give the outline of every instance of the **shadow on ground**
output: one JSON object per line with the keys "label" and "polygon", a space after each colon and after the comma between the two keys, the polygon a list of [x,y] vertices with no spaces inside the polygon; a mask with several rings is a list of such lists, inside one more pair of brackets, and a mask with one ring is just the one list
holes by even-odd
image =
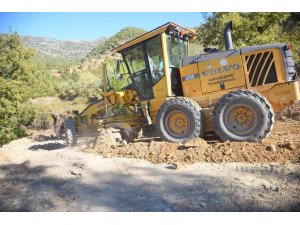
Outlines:
{"label": "shadow on ground", "polygon": [[41,150],[48,150],[46,151],[56,150],[64,148],[68,147],[67,146],[63,144],[57,142],[51,143],[53,142],[45,144],[33,145],[28,148],[28,150],[34,150],[32,151]]}
{"label": "shadow on ground", "polygon": [[[150,167],[133,167],[117,172],[97,172],[88,174],[93,177],[93,182],[84,183],[85,172],[78,176],[75,172],[73,178],[67,179],[61,179],[44,175],[48,167],[41,166],[31,167],[29,160],[21,164],[0,165],[0,211],[300,211],[299,197],[287,199],[287,197],[260,187],[243,184],[238,179],[234,182],[227,182],[226,177],[219,176],[195,175],[188,173],[177,173],[169,170],[163,171]],[[292,182],[293,174],[279,178]],[[262,170],[261,175],[266,176],[270,175]],[[139,171],[143,171],[143,176],[139,176]],[[254,171],[244,171],[245,175]],[[253,173],[260,174],[259,169]]]}

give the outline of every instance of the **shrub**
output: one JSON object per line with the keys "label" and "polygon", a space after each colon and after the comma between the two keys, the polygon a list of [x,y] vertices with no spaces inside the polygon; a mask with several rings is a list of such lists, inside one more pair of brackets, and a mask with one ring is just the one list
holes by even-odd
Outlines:
{"label": "shrub", "polygon": [[31,124],[31,125],[33,129],[49,129],[53,122],[53,119],[49,112],[38,111],[40,112],[37,112],[35,117]]}
{"label": "shrub", "polygon": [[0,37],[0,116],[0,146],[14,139],[24,136],[25,134],[23,127],[30,124],[34,121],[36,113],[33,106],[29,101],[30,98],[34,98],[54,94],[56,90],[54,80],[49,76],[49,72],[44,69],[44,67],[34,61],[33,58],[35,54],[34,50],[24,47],[21,42],[20,38],[16,33]]}

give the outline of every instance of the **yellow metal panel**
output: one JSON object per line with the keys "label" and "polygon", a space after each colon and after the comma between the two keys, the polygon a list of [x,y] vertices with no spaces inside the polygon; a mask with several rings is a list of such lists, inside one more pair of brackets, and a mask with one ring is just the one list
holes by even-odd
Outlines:
{"label": "yellow metal panel", "polygon": [[284,65],[283,61],[284,62],[282,51],[283,50],[278,49],[274,49],[273,52],[274,56],[274,60],[277,74],[278,82],[279,83],[286,82],[286,78]]}
{"label": "yellow metal panel", "polygon": [[157,114],[157,113],[160,108],[169,98],[166,98],[162,97],[164,98],[152,99],[150,101],[150,116],[152,120],[153,123],[155,123],[155,118]]}
{"label": "yellow metal panel", "polygon": [[129,117],[130,116],[119,115],[121,116],[108,117],[105,119],[104,120],[104,124],[117,123],[127,123],[132,126],[141,126],[143,124],[141,119],[140,114],[136,114]]}
{"label": "yellow metal panel", "polygon": [[180,68],[181,82],[182,80],[183,95],[186,97],[202,96],[202,92],[200,83],[200,79],[198,73],[198,69],[197,64],[192,64]]}
{"label": "yellow metal panel", "polygon": [[206,95],[200,96],[191,97],[191,99],[192,99],[198,103],[201,107],[209,107],[216,104],[219,99],[225,94],[231,91],[233,91],[237,89],[245,89],[245,86],[241,86],[241,87],[230,89],[219,91],[218,91],[214,93],[210,93]]}
{"label": "yellow metal panel", "polygon": [[266,84],[259,86],[253,87],[248,88],[257,92],[263,92],[267,91],[276,85],[278,83],[269,83],[271,84]]}
{"label": "yellow metal panel", "polygon": [[299,86],[298,81],[294,81],[296,82],[283,83],[275,85],[274,87],[267,91],[263,92],[261,92],[269,101],[272,105],[275,112],[281,111],[284,108],[290,105],[299,100],[300,100]]}
{"label": "yellow metal panel", "polygon": [[[256,82],[253,82],[255,86],[257,86],[259,82],[259,80],[263,78],[263,83],[265,82],[267,75],[266,77],[264,73],[263,75],[263,69],[259,70],[261,71],[258,71],[258,76]],[[274,60],[274,58],[268,66],[267,64],[267,60],[264,60],[262,63],[262,68],[266,68],[265,67],[267,68],[267,71],[269,71],[271,67]],[[272,52],[271,51],[267,53],[267,58],[269,58],[271,56]]]}
{"label": "yellow metal panel", "polygon": [[168,92],[166,76],[164,76],[161,80],[156,83],[153,87],[154,99],[168,96]]}
{"label": "yellow metal panel", "polygon": [[204,93],[209,93],[218,91],[222,90],[221,83],[225,83],[224,84],[225,89],[229,89],[239,87],[245,85],[245,78],[241,58],[239,54],[234,56],[227,57],[225,58],[212,60],[198,63],[199,72],[200,76],[202,91]]}
{"label": "yellow metal panel", "polygon": [[[285,71],[283,54],[281,49],[266,49],[264,50],[254,51],[242,55],[247,86],[249,89],[253,89],[257,91],[265,91],[273,86],[277,83],[285,83],[286,81]],[[274,64],[277,76],[277,82],[270,84],[265,84],[266,79],[268,73],[271,68],[272,64]],[[268,65],[267,62],[268,59],[272,59]],[[265,59],[263,59],[263,54],[267,55]],[[259,84],[259,79],[263,80],[261,84]],[[252,63],[250,59],[251,55],[253,58]],[[252,76],[251,78],[250,71],[252,71]],[[254,61],[258,61],[255,65]],[[247,69],[247,63],[249,64]],[[261,64],[261,67],[258,65]],[[247,58],[249,61],[248,63]]]}

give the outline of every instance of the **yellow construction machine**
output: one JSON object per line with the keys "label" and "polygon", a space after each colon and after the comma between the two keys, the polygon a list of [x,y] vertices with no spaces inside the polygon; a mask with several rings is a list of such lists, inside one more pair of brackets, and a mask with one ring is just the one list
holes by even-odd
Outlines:
{"label": "yellow construction machine", "polygon": [[91,104],[83,111],[66,120],[65,129],[68,144],[76,144],[76,132],[80,133],[91,127],[112,127],[120,129],[126,140],[133,140],[137,131],[153,124],[162,140],[173,142],[185,142],[196,137],[201,137],[206,131],[214,131],[221,140],[259,142],[269,135],[274,124],[274,113],[280,111],[300,99],[299,89],[295,67],[292,57],[291,49],[289,44],[270,44],[246,47],[239,49],[234,49],[231,36],[232,25],[229,21],[224,30],[225,52],[214,48],[204,48],[205,53],[194,56],[189,56],[189,43],[195,39],[196,33],[174,23],[167,23],[136,38],[112,50],[122,55],[122,61],[118,61],[118,67],[125,67],[128,75],[120,75],[121,80],[126,80],[126,85],[118,91],[107,88],[107,74],[104,70],[103,83],[103,99]]}

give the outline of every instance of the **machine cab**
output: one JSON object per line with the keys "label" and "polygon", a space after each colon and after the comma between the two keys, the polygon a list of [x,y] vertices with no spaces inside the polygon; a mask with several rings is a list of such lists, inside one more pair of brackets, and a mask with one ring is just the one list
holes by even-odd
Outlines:
{"label": "machine cab", "polygon": [[180,63],[182,58],[188,56],[188,42],[197,35],[193,32],[173,23],[167,23],[132,40],[115,49],[114,50],[122,55],[125,64],[130,75],[132,81],[141,101],[157,98],[172,96],[181,96],[182,92],[181,81],[179,71]]}

